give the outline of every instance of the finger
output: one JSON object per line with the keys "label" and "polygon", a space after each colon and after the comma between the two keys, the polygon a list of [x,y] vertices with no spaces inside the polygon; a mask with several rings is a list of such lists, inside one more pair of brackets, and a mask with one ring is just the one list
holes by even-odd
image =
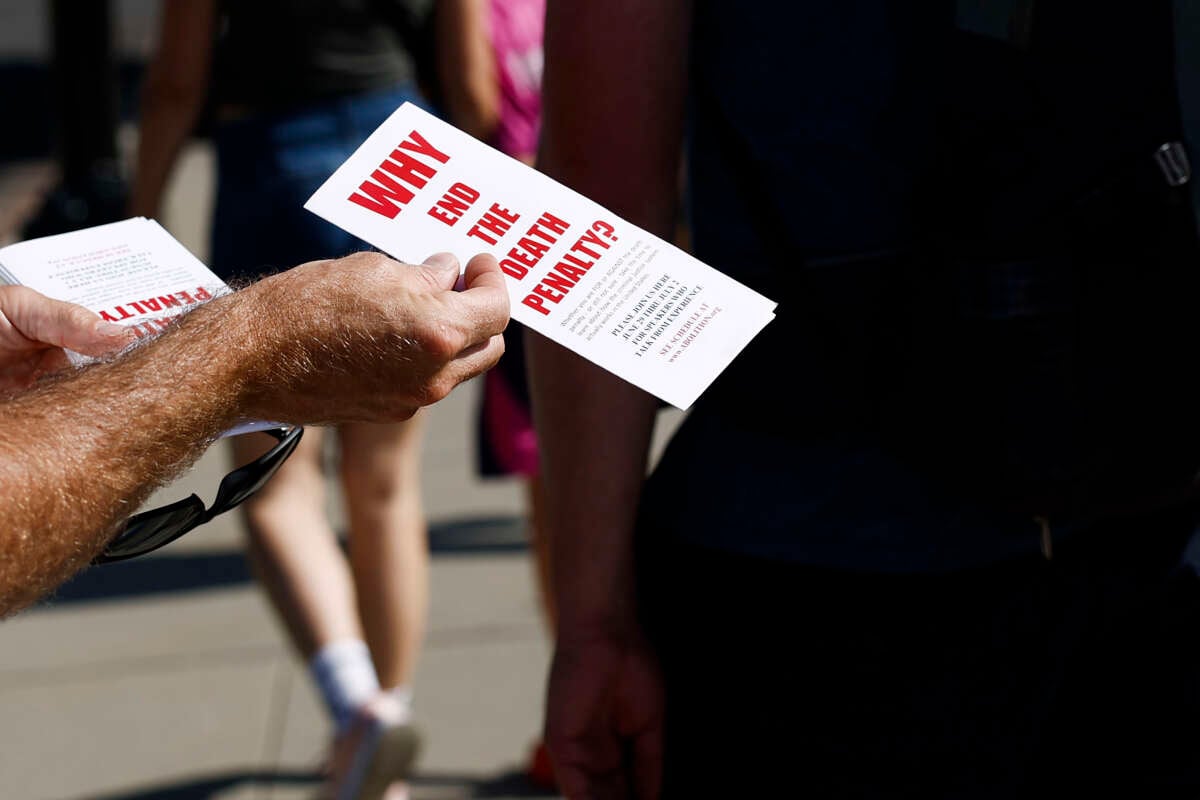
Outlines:
{"label": "finger", "polygon": [[486,341],[472,345],[460,352],[449,367],[450,373],[457,383],[464,382],[492,368],[502,356],[505,350],[505,343],[503,338],[499,333],[490,337]]}
{"label": "finger", "polygon": [[570,766],[564,766],[555,768],[555,780],[560,794],[568,800],[586,800],[592,796],[590,784],[584,771]]}
{"label": "finger", "polygon": [[136,341],[137,337],[132,328],[104,321],[96,318],[93,322],[90,330],[80,327],[69,327],[65,330],[62,346],[88,356],[99,356],[118,351]]}
{"label": "finger", "polygon": [[509,297],[504,275],[494,257],[487,254],[478,254],[468,262],[464,276],[465,289],[455,297],[464,305],[464,311],[483,335],[492,335],[502,332],[507,325],[510,317]]}
{"label": "finger", "polygon": [[632,775],[636,796],[644,800],[653,800],[659,797],[661,791],[663,754],[662,731],[660,727],[655,726],[638,735],[633,742],[633,754]]}
{"label": "finger", "polygon": [[438,285],[446,289],[454,288],[459,279],[461,270],[460,263],[457,257],[447,251],[430,255],[422,264],[432,268],[431,272],[437,276]]}
{"label": "finger", "polygon": [[[560,783],[559,789],[562,796],[568,800],[644,800],[632,794],[627,782],[619,774],[611,772],[596,774],[580,770],[573,774],[569,769],[561,779],[556,770],[556,778]],[[646,800],[658,800],[655,798]]]}
{"label": "finger", "polygon": [[498,262],[491,254],[481,253],[474,256],[468,261],[464,276],[467,289],[490,287],[503,290],[507,293],[505,279]]}
{"label": "finger", "polygon": [[10,301],[4,309],[5,315],[16,330],[31,341],[74,350],[89,355],[98,355],[116,350],[133,341],[136,335],[128,328],[103,321],[97,314],[81,306],[48,298],[26,287],[11,287],[20,290],[7,296]]}
{"label": "finger", "polygon": [[44,351],[31,371],[30,378],[36,378],[46,374],[60,371],[70,367],[70,362],[66,354],[62,349],[55,348]]}
{"label": "finger", "polygon": [[625,795],[615,783],[610,775],[594,774],[587,768],[581,765],[569,764],[555,764],[555,778],[560,795],[567,800],[607,800],[614,799],[625,800]]}
{"label": "finger", "polygon": [[0,394],[16,390],[23,390],[32,386],[38,378],[46,374],[60,371],[70,366],[70,362],[61,348],[47,346],[38,352],[29,351],[24,358],[13,361],[0,358]]}

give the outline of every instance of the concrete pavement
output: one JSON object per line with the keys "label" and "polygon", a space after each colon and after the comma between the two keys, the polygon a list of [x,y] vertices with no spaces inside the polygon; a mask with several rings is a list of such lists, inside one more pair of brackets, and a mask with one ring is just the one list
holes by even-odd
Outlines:
{"label": "concrete pavement", "polygon": [[[16,800],[147,800],[158,798],[299,798],[311,795],[327,732],[323,715],[302,668],[245,567],[236,520],[232,515],[194,532],[154,557],[85,572],[45,605],[0,624],[0,797]],[[473,393],[465,386],[430,418],[427,488],[434,551],[430,627],[417,678],[416,714],[428,739],[415,798],[535,796],[510,776],[537,729],[548,648],[537,613],[517,494],[511,486],[472,487],[462,446]],[[165,494],[178,497],[195,490],[209,500],[226,464],[219,447]]]}
{"label": "concrete pavement", "polygon": [[[326,744],[327,724],[306,675],[246,567],[237,515],[225,515],[151,557],[85,571],[48,602],[0,624],[0,800],[193,800],[309,797],[317,785],[316,767]],[[415,713],[427,739],[413,791],[414,799],[548,797],[523,783],[517,772],[540,725],[543,684],[550,650],[537,609],[520,486],[514,481],[481,481],[474,476],[472,445],[477,382],[471,382],[428,411],[424,480],[433,556],[430,626],[417,676]],[[204,260],[212,158],[203,144],[190,148],[169,193],[164,222],[178,237]],[[227,466],[225,448],[217,446],[178,482],[159,491],[153,502],[180,498],[193,491],[209,502]],[[659,425],[658,447],[682,415],[667,409]],[[340,499],[331,483],[330,514],[341,521]]]}
{"label": "concrete pavement", "polygon": [[[159,556],[85,573],[46,605],[0,625],[0,796],[7,798],[282,798],[306,796],[324,743],[325,723],[312,691],[256,587],[250,582],[231,519],[195,532]],[[418,677],[417,713],[429,740],[420,771],[430,790],[415,797],[497,796],[482,789],[519,762],[537,725],[547,648],[537,616],[519,516],[501,501],[488,506],[480,499],[431,514],[435,552],[430,630]],[[180,495],[192,490],[210,494],[222,467],[211,457],[175,487]],[[444,491],[432,468],[431,495]],[[465,411],[466,395],[445,412]]]}

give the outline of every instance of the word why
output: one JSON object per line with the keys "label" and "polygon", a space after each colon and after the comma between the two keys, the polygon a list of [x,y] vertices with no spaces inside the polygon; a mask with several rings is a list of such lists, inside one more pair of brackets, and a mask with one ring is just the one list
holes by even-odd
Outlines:
{"label": "word why", "polygon": [[437,168],[432,164],[446,164],[451,156],[435,147],[417,131],[413,130],[349,197],[349,201],[389,219],[394,219],[413,198],[416,190],[423,188],[437,173]]}

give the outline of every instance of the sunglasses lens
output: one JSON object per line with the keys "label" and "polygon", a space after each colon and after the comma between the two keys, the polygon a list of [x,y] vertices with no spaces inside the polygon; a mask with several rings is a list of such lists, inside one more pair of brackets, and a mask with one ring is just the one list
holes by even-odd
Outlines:
{"label": "sunglasses lens", "polygon": [[146,511],[129,519],[124,530],[92,563],[96,564],[109,563],[139,556],[168,544],[209,519],[232,508],[260,489],[295,449],[303,432],[303,427],[298,427],[265,431],[279,440],[273,448],[255,461],[228,474],[221,482],[212,508],[207,511],[202,500],[196,494],[173,504]]}
{"label": "sunglasses lens", "polygon": [[94,563],[104,563],[132,558],[151,551],[171,542],[198,525],[203,520],[205,512],[203,501],[195,494],[184,500],[140,514],[130,519],[123,533],[107,547]]}
{"label": "sunglasses lens", "polygon": [[253,462],[237,469],[225,476],[220,485],[212,509],[212,515],[220,514],[236,506],[256,492],[269,480],[297,446],[304,428],[297,427],[281,435],[280,441],[268,452]]}

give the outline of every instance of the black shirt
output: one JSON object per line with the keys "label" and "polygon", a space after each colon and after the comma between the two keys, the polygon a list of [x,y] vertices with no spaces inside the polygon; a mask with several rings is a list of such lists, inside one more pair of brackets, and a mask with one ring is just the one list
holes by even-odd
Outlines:
{"label": "black shirt", "polygon": [[373,90],[416,79],[417,67],[413,53],[413,27],[418,0],[241,0],[222,3],[214,66],[214,102],[219,106],[261,110],[288,108],[327,97]]}

